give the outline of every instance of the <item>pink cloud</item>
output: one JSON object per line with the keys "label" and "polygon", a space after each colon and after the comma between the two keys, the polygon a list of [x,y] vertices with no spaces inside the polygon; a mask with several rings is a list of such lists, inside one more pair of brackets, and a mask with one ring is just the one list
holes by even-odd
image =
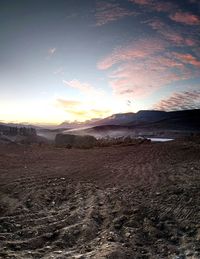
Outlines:
{"label": "pink cloud", "polygon": [[[198,55],[194,56],[188,53],[183,53],[173,52],[169,49],[173,46],[181,47],[181,51],[183,51],[182,47],[192,47],[190,51],[196,50],[199,42],[197,39],[196,32],[193,30],[189,33],[181,27],[172,27],[158,19],[157,20],[145,22],[160,34],[159,38],[149,38],[135,41],[127,45],[116,48],[109,54],[99,61],[97,65],[99,69],[104,70],[112,68],[109,78],[109,82],[115,95],[127,98],[131,96],[133,98],[140,98],[149,95],[158,89],[178,81],[188,80],[199,75],[200,61]],[[152,8],[156,8],[155,5],[157,2],[157,7],[162,5],[158,5],[159,1],[133,0],[131,2]],[[164,8],[164,10],[172,10],[169,8]],[[162,10],[160,6],[158,10]]]}
{"label": "pink cloud", "polygon": [[189,64],[195,66],[195,67],[200,68],[200,60],[199,60],[195,57],[190,54],[186,53],[181,53],[173,52],[174,57],[178,60],[185,64]]}
{"label": "pink cloud", "polygon": [[[163,41],[149,39],[132,43],[128,46],[115,49],[113,52],[98,63],[98,69],[107,69],[115,66],[109,77],[109,82],[115,95],[128,98],[128,97],[139,98],[143,97],[152,93],[156,90],[169,84],[182,80],[187,80],[199,74],[199,60],[190,54],[184,54],[168,51],[167,46]],[[186,66],[189,64],[195,66],[193,67]]]}
{"label": "pink cloud", "polygon": [[101,2],[97,2],[96,15],[95,13],[96,21],[96,25],[99,26],[118,20],[124,17],[135,15],[136,13],[127,9],[120,7],[119,4],[115,3],[109,3],[102,1]]}
{"label": "pink cloud", "polygon": [[[191,71],[186,71],[184,65],[168,58],[167,57],[157,56],[144,61],[138,62],[131,62],[119,66],[118,69],[113,72],[110,77],[110,84],[112,88],[115,95],[127,98],[129,97],[136,98],[140,98],[151,94],[158,89],[164,86],[173,82],[190,78],[192,75]],[[172,70],[176,67],[176,71]]]}
{"label": "pink cloud", "polygon": [[196,45],[198,45],[198,41],[194,38],[192,37],[193,35],[188,36],[188,35],[189,34],[185,35],[185,31],[183,32],[179,30],[180,31],[178,31],[159,20],[156,20],[148,22],[149,27],[150,26],[160,34],[164,37],[163,38],[172,43],[178,46],[187,46],[192,47]]}
{"label": "pink cloud", "polygon": [[[135,4],[142,5],[140,6],[146,7],[146,10],[153,10],[159,12],[164,12],[169,14],[170,19],[176,22],[183,23],[189,25],[200,25],[200,17],[197,15],[190,13],[181,11],[181,10],[176,12],[176,11],[178,7],[175,3],[165,1],[155,0],[128,0],[131,2]],[[192,4],[193,3],[197,3],[197,1],[195,0],[190,0]]]}
{"label": "pink cloud", "polygon": [[147,5],[151,3],[152,3],[152,1],[146,0],[130,0],[131,2],[135,2],[135,3],[143,5]]}
{"label": "pink cloud", "polygon": [[154,5],[154,9],[159,12],[168,12],[176,8],[177,7],[173,4],[168,2],[169,3],[165,2],[156,2],[158,3]]}
{"label": "pink cloud", "polygon": [[66,86],[70,86],[71,87],[79,90],[84,92],[88,92],[93,90],[94,89],[90,84],[86,83],[81,83],[79,80],[75,79],[74,80],[68,81],[63,80],[63,82]]}
{"label": "pink cloud", "polygon": [[130,2],[140,5],[145,6],[153,10],[160,12],[169,12],[177,7],[175,6],[177,5],[168,2],[164,2],[155,0],[129,0]]}
{"label": "pink cloud", "polygon": [[80,80],[74,79],[70,81],[63,80],[63,84],[68,87],[70,87],[78,90],[82,93],[88,96],[86,97],[90,97],[89,96],[93,99],[96,97],[101,97],[105,95],[105,92],[103,90],[96,88],[90,84],[89,83],[85,83],[78,81]]}
{"label": "pink cloud", "polygon": [[189,25],[200,25],[200,17],[199,17],[196,15],[190,13],[182,12],[176,12],[175,14],[171,15],[170,14],[170,18],[174,21],[181,23],[183,23]]}
{"label": "pink cloud", "polygon": [[117,48],[109,55],[103,59],[97,64],[98,68],[104,70],[109,68],[118,63],[128,61],[145,58],[153,54],[161,51],[165,49],[166,45],[163,41],[156,39],[148,39],[144,40],[141,40],[137,42],[134,42],[125,47],[121,47]]}
{"label": "pink cloud", "polygon": [[174,93],[168,98],[162,100],[157,103],[154,107],[154,109],[160,110],[164,110],[169,111],[176,110],[193,109],[200,108],[200,91],[195,91],[191,92],[185,91],[184,92],[178,93]]}

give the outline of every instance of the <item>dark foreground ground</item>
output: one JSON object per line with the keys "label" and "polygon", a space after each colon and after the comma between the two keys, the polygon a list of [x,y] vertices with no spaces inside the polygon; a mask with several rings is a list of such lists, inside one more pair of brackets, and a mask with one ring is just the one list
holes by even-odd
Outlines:
{"label": "dark foreground ground", "polygon": [[59,259],[70,258],[108,258],[119,259],[128,258],[145,259],[149,258],[156,259],[167,258],[182,259],[186,258],[193,259],[200,258],[200,145],[190,142],[180,142],[145,144],[123,147],[96,148],[87,150],[71,149],[70,150],[46,146],[40,147],[30,147],[10,145],[0,147],[0,258],[23,258],[27,259],[36,258],[55,258]]}

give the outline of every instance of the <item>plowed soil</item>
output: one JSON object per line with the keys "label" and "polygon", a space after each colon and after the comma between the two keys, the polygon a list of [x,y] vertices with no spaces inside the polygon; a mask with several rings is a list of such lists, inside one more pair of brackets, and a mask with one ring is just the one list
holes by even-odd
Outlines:
{"label": "plowed soil", "polygon": [[119,259],[128,258],[145,259],[149,258],[156,259],[167,258],[182,259],[186,258],[193,259],[200,258],[200,145],[190,142],[171,142],[169,143],[153,143],[122,147],[95,148],[86,150],[57,148],[52,146],[20,146],[10,145],[0,146],[0,258],[13,258],[22,259],[43,258],[47,259],[52,258],[62,259],[67,258],[108,258]]}

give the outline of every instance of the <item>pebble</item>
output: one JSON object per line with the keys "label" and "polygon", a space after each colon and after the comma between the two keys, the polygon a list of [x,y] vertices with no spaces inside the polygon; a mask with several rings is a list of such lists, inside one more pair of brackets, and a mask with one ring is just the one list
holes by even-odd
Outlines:
{"label": "pebble", "polygon": [[20,228],[22,226],[19,224],[15,224],[15,227]]}
{"label": "pebble", "polygon": [[125,235],[127,238],[130,238],[131,234],[128,232],[126,232]]}
{"label": "pebble", "polygon": [[58,251],[54,251],[54,253],[60,254],[64,251],[60,250],[56,250]]}
{"label": "pebble", "polygon": [[113,236],[109,236],[107,239],[107,240],[113,242],[111,241],[115,241],[114,240]]}
{"label": "pebble", "polygon": [[193,254],[193,252],[191,251],[186,251],[185,254],[187,256],[192,256]]}

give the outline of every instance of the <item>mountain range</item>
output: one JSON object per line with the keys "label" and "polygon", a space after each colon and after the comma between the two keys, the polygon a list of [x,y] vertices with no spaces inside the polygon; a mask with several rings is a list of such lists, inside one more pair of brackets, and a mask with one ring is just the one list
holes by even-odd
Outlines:
{"label": "mountain range", "polygon": [[38,136],[53,140],[58,133],[83,134],[88,134],[93,135],[97,137],[104,136],[109,136],[114,134],[115,136],[128,135],[141,136],[151,135],[160,136],[158,135],[167,136],[177,136],[177,134],[181,136],[187,135],[193,133],[200,133],[200,109],[196,109],[192,110],[186,110],[166,112],[167,111],[147,110],[142,110],[135,113],[124,113],[114,114],[108,117],[101,119],[92,119],[91,121],[81,122],[75,122],[71,123],[67,122],[63,122],[62,124],[56,126],[46,127],[40,127],[31,125],[7,123],[0,123],[0,132],[5,126],[14,127],[30,127],[30,126],[35,128],[37,132]]}
{"label": "mountain range", "polygon": [[[185,110],[166,112],[167,111],[147,110],[142,110],[135,113],[124,113],[114,114],[106,118],[102,119],[93,120],[93,121],[76,125],[74,124],[74,128],[80,127],[96,127],[115,126],[112,128],[117,128],[116,126],[126,127],[137,128],[152,128],[161,129],[196,130],[200,130],[200,109],[195,109],[193,110]],[[72,124],[66,123],[62,123],[60,126],[68,128]]]}

